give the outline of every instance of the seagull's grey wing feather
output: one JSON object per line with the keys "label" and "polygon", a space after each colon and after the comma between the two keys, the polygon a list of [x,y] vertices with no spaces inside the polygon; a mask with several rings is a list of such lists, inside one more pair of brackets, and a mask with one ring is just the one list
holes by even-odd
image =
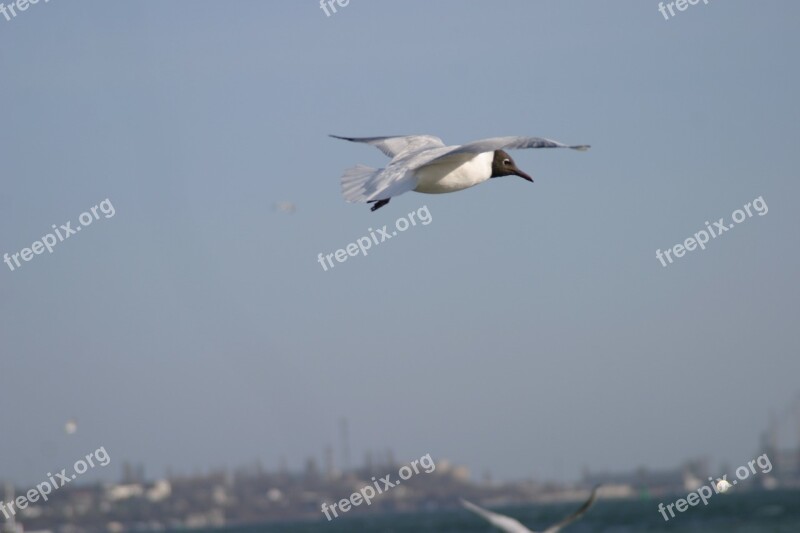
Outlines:
{"label": "seagull's grey wing feather", "polygon": [[[375,169],[361,165],[347,169],[341,179],[343,197],[350,202],[366,202],[391,198],[412,190],[416,188],[418,181],[415,170],[423,166],[429,161],[449,151],[450,147],[434,147],[430,148],[413,149],[401,153],[391,161],[387,167],[382,169]],[[453,157],[461,157],[468,161],[471,157],[463,155]]]}
{"label": "seagull's grey wing feather", "polygon": [[585,151],[589,149],[590,145],[568,145],[555,141],[543,138],[535,137],[526,137],[511,136],[507,137],[499,137],[480,140],[454,147],[438,157],[426,163],[429,164],[435,164],[456,157],[461,157],[499,150],[539,148],[568,148],[581,151]]}
{"label": "seagull's grey wing feather", "polygon": [[393,158],[402,153],[413,151],[418,151],[431,148],[445,147],[442,141],[438,137],[427,135],[393,136],[381,137],[368,137],[360,138],[329,135],[334,138],[373,145],[383,152],[387,157]]}
{"label": "seagull's grey wing feather", "polygon": [[599,487],[594,487],[588,500],[577,510],[559,522],[548,528],[542,533],[557,533],[564,527],[578,519],[584,515],[594,503],[596,497],[597,491]]}
{"label": "seagull's grey wing feather", "polygon": [[367,202],[391,198],[412,190],[416,187],[418,180],[411,170],[403,165],[391,165],[381,170],[359,165],[346,170],[341,179],[342,193],[345,199],[350,202]]}
{"label": "seagull's grey wing feather", "polygon": [[489,511],[478,506],[468,501],[462,499],[461,502],[464,507],[477,514],[482,517],[494,526],[508,533],[534,533],[518,521],[510,517]]}
{"label": "seagull's grey wing feather", "polygon": [[450,153],[473,153],[477,154],[496,150],[515,149],[544,148],[568,148],[583,151],[587,150],[591,147],[587,145],[568,145],[548,139],[537,137],[530,137],[508,136],[485,139],[465,144],[458,147]]}

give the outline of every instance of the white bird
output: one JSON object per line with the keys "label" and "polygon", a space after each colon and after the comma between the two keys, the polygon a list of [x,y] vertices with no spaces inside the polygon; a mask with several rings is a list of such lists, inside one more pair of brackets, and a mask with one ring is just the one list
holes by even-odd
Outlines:
{"label": "white bird", "polygon": [[446,146],[438,137],[427,135],[357,138],[330,135],[335,138],[374,145],[392,160],[385,168],[377,169],[363,165],[347,168],[341,179],[342,192],[346,201],[374,203],[371,209],[373,211],[387,204],[392,197],[411,191],[434,194],[453,192],[471,187],[495,177],[515,175],[532,182],[532,177],[520,170],[512,159],[504,150],[534,148],[569,148],[582,151],[589,150],[589,145],[567,145],[539,137],[500,137],[485,139],[461,145]]}
{"label": "white bird", "polygon": [[727,491],[733,487],[733,486],[730,482],[726,481],[728,480],[724,478],[722,479],[718,479],[717,483],[716,484],[716,488],[717,492],[724,493],[729,492]]}
{"label": "white bird", "polygon": [[[508,533],[536,533],[526,527],[517,520],[507,516],[489,511],[467,501],[462,499],[462,504],[468,509],[479,515],[497,528]],[[593,504],[597,493],[598,487],[594,487],[587,501],[576,511],[555,524],[546,529],[541,533],[557,533],[564,527],[583,516]]]}

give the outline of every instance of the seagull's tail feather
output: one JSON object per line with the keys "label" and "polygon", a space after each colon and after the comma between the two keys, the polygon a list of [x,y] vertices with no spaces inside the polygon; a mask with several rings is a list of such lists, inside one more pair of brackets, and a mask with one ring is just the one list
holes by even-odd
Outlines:
{"label": "seagull's tail feather", "polygon": [[347,168],[341,178],[342,193],[345,199],[349,202],[365,202],[369,199],[367,183],[382,170],[359,164],[353,167]]}

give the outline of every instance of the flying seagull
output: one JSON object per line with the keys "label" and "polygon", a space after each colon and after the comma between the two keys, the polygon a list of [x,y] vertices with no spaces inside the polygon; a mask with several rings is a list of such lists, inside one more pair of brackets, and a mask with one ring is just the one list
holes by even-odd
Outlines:
{"label": "flying seagull", "polygon": [[346,201],[373,203],[372,212],[387,204],[391,198],[409,191],[434,194],[453,192],[468,188],[495,177],[515,175],[533,183],[532,177],[520,170],[505,150],[535,148],[567,148],[583,151],[590,149],[588,145],[567,145],[539,137],[498,137],[476,141],[462,145],[446,146],[438,137],[427,135],[355,138],[331,135],[331,137],[375,146],[391,159],[387,166],[380,169],[359,165],[346,169],[341,179],[342,193]]}
{"label": "flying seagull", "polygon": [[[462,499],[461,502],[466,508],[482,517],[497,528],[508,533],[536,533],[526,527],[518,521],[510,517],[489,511],[467,501]],[[597,493],[598,487],[594,487],[588,500],[576,511],[555,524],[546,529],[541,533],[557,533],[564,527],[583,516],[593,504]]]}

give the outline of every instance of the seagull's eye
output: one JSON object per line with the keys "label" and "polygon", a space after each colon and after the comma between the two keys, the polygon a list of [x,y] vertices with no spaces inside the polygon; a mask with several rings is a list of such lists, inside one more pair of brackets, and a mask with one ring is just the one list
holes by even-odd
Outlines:
{"label": "seagull's eye", "polygon": [[509,159],[505,159],[503,162],[504,165],[509,166],[511,165],[511,160]]}

